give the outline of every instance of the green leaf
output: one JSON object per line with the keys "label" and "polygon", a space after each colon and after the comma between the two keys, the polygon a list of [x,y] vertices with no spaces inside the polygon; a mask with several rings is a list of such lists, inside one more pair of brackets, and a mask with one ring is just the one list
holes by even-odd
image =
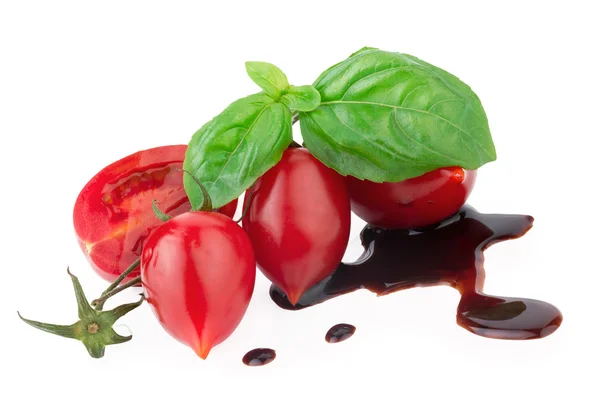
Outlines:
{"label": "green leaf", "polygon": [[[196,132],[189,143],[184,162],[183,167],[201,182],[210,195],[213,207],[220,208],[238,197],[262,175],[279,161],[284,151],[292,140],[291,111],[284,104],[275,102],[272,98],[263,93],[258,93],[236,101]],[[197,209],[202,205],[203,199],[202,192],[192,177],[186,173],[184,177],[184,186],[193,208]]]}
{"label": "green leaf", "polygon": [[318,107],[320,103],[320,94],[315,88],[309,85],[305,85],[303,86],[291,86],[280,99],[280,101],[294,111],[304,111],[306,112],[311,111]]}
{"label": "green leaf", "polygon": [[272,64],[264,62],[246,62],[246,70],[250,78],[269,96],[275,100],[279,100],[283,92],[290,86],[286,76],[279,68]]}
{"label": "green leaf", "polygon": [[460,166],[466,169],[476,169],[497,158],[485,112],[478,97],[467,85],[449,73],[409,55],[384,51],[372,48],[364,48],[324,72],[313,85],[321,94],[321,105],[313,111],[300,113],[301,129],[305,145],[321,162],[343,174],[378,182],[408,179],[445,166]]}

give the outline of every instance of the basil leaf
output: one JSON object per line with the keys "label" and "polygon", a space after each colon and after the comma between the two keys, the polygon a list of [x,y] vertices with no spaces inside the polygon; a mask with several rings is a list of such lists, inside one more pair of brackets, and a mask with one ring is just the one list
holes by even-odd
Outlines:
{"label": "basil leaf", "polygon": [[364,48],[325,71],[313,85],[321,94],[321,105],[313,111],[300,113],[301,132],[306,146],[321,162],[343,174],[378,182],[408,179],[445,166],[460,166],[466,169],[476,169],[497,158],[486,115],[479,99],[467,85],[449,73],[409,55],[384,51],[372,48]]}
{"label": "basil leaf", "polygon": [[[196,132],[189,143],[184,162],[182,167],[196,177],[209,192],[214,207],[219,208],[237,198],[263,174],[280,160],[283,152],[292,140],[291,112],[285,105],[276,102],[264,93],[258,93],[236,101]],[[184,174],[184,187],[194,210],[202,206],[203,198],[201,191],[190,175]]]}
{"label": "basil leaf", "polygon": [[285,90],[290,86],[286,76],[279,68],[272,64],[264,62],[246,62],[246,70],[249,76],[258,86],[264,90],[264,92],[275,100],[279,100],[284,90]]}
{"label": "basil leaf", "polygon": [[289,108],[294,111],[311,111],[318,107],[320,103],[320,94],[315,88],[309,85],[305,85],[303,86],[291,86],[279,100]]}

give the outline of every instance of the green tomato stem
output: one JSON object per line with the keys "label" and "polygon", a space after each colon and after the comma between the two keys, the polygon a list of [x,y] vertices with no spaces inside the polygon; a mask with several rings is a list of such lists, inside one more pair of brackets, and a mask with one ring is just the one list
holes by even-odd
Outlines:
{"label": "green tomato stem", "polygon": [[234,222],[239,224],[245,217],[249,210],[251,205],[254,193],[255,183],[246,191],[248,197],[245,201],[245,205],[241,215],[238,219],[234,221]]}
{"label": "green tomato stem", "polygon": [[[113,290],[132,272],[138,268],[140,264],[140,260],[139,258],[133,262],[127,269],[108,286],[106,290],[104,290],[101,296],[105,295]],[[96,310],[101,311],[103,306],[103,302],[100,304],[95,306]]]}
{"label": "green tomato stem", "polygon": [[152,208],[155,215],[160,221],[165,222],[172,218],[171,217],[163,212],[162,212],[158,206],[158,202],[155,198],[152,202]]}
{"label": "green tomato stem", "polygon": [[209,193],[199,179],[190,172],[184,169],[182,171],[190,176],[194,181],[201,191],[203,196],[203,202],[199,209],[194,211],[202,211],[209,212],[213,211],[212,200]]}
{"label": "green tomato stem", "polygon": [[142,282],[141,276],[139,276],[122,285],[117,287],[112,290],[105,293],[100,297],[92,301],[92,306],[94,306],[97,310],[101,310],[106,300],[115,295],[128,288],[140,283]]}

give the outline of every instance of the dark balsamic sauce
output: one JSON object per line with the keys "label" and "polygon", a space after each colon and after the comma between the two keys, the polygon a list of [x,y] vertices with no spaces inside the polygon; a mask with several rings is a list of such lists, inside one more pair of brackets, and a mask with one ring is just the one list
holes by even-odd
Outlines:
{"label": "dark balsamic sauce", "polygon": [[532,227],[533,217],[522,215],[481,214],[467,204],[454,216],[434,226],[418,230],[385,230],[368,225],[361,231],[361,241],[365,251],[354,263],[341,263],[334,273],[308,290],[294,307],[277,286],[271,285],[270,295],[273,301],[282,308],[290,310],[302,309],[360,289],[366,289],[380,296],[414,287],[449,285],[458,290],[461,296],[457,311],[457,323],[471,332],[484,337],[503,339],[534,339],[548,336],[559,327],[563,319],[560,311],[554,305],[538,300],[487,295],[482,292],[485,277],[483,251],[495,243],[521,237]]}
{"label": "dark balsamic sauce", "polygon": [[242,360],[245,365],[250,366],[261,366],[266,365],[272,362],[276,358],[276,354],[275,350],[270,349],[266,348],[257,348],[252,350],[245,354]]}
{"label": "dark balsamic sauce", "polygon": [[328,331],[325,336],[325,340],[329,343],[338,343],[346,340],[354,335],[356,329],[353,325],[343,323],[332,326]]}

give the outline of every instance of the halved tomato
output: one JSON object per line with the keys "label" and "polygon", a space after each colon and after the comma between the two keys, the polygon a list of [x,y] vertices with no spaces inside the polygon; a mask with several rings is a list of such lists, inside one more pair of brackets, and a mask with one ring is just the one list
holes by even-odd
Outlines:
{"label": "halved tomato", "polygon": [[[187,145],[171,145],[139,151],[109,165],[96,174],[85,186],[79,194],[74,207],[73,218],[76,235],[79,243],[95,271],[104,279],[112,281],[118,276],[141,255],[143,245],[151,232],[162,223],[155,215],[152,209],[152,201],[157,200],[162,211],[171,216],[179,215],[192,209],[183,186],[183,174],[181,170]],[[237,207],[237,198],[219,211],[232,218]],[[139,276],[139,269],[130,274],[126,280]]]}

